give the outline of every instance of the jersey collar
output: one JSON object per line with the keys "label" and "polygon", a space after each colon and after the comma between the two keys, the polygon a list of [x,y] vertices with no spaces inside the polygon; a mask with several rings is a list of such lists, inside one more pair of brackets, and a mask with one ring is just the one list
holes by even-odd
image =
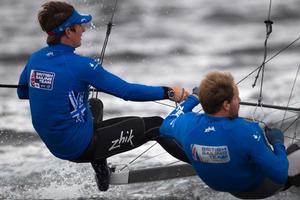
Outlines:
{"label": "jersey collar", "polygon": [[70,51],[74,52],[75,50],[75,48],[71,46],[64,44],[61,43],[59,44],[48,46],[54,50],[59,51],[63,51],[70,52]]}
{"label": "jersey collar", "polygon": [[204,115],[205,115],[207,120],[210,121],[219,121],[226,120],[230,120],[230,118],[229,117],[225,117],[215,116],[209,115],[205,113]]}

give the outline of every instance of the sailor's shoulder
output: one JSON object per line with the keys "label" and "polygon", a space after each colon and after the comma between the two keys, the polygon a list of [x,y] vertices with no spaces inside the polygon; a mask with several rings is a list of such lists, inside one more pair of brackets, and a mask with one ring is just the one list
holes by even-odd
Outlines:
{"label": "sailor's shoulder", "polygon": [[38,59],[42,56],[40,55],[43,55],[47,52],[49,48],[48,47],[44,47],[42,48],[37,50],[33,52],[32,53],[29,58],[29,60],[32,59]]}
{"label": "sailor's shoulder", "polygon": [[185,121],[187,123],[197,123],[195,124],[201,123],[201,120],[204,116],[204,114],[202,113],[191,112],[193,111],[185,113],[180,117],[184,120],[182,121]]}
{"label": "sailor's shoulder", "polygon": [[78,54],[77,54],[73,52],[68,55],[74,58],[72,59],[76,59],[73,61],[77,62],[88,63],[93,62],[91,63],[95,63],[98,62],[94,59],[90,57],[85,56]]}
{"label": "sailor's shoulder", "polygon": [[225,121],[224,124],[224,128],[228,130],[230,130],[228,129],[234,130],[238,132],[242,131],[243,132],[253,132],[253,131],[258,129],[259,127],[257,123],[252,121],[245,120],[244,118],[238,117],[233,119]]}
{"label": "sailor's shoulder", "polygon": [[67,59],[74,64],[73,65],[73,66],[77,66],[78,68],[82,68],[84,70],[89,69],[94,70],[98,68],[101,68],[101,66],[98,61],[92,58],[76,54],[73,54],[71,58]]}

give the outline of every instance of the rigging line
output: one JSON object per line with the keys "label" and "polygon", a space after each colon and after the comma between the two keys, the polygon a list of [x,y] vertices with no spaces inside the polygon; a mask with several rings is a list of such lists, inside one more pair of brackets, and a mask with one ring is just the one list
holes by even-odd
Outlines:
{"label": "rigging line", "polygon": [[156,141],[154,144],[149,147],[149,148],[144,151],[139,155],[135,158],[122,168],[119,170],[121,171],[125,169],[126,167],[127,169],[127,166],[131,164],[136,160],[139,158],[148,151],[152,148],[158,143]]}
{"label": "rigging line", "polygon": [[116,11],[118,0],[115,0],[115,2],[112,13],[111,17],[108,23],[107,24],[106,36],[104,41],[100,56],[100,63],[102,66],[104,58],[107,45],[110,34],[112,29],[113,23],[113,19]]}
{"label": "rigging line", "polygon": [[296,121],[297,123],[297,121],[300,117],[300,115],[298,115],[296,119],[293,121],[292,122],[283,132],[284,134]]}
{"label": "rigging line", "polygon": [[299,121],[297,121],[295,127],[294,136],[293,134],[292,145],[294,143],[297,138],[297,130]]}
{"label": "rigging line", "polygon": [[[270,57],[270,58],[266,60],[264,64],[268,63],[269,62],[273,59],[279,55],[283,52],[287,50],[289,48],[299,40],[300,40],[300,36],[298,37],[293,41],[289,44],[281,49]],[[237,85],[244,81],[245,80],[255,72],[261,68],[261,65],[252,71],[247,75],[239,81],[238,80]]]}
{"label": "rigging line", "polygon": [[[102,48],[100,55],[100,58],[99,58],[101,66],[103,64],[105,53],[109,38],[112,28],[113,24],[113,20],[117,7],[118,0],[115,0],[115,1],[111,17],[108,23],[107,24],[106,34],[104,42]],[[96,98],[98,98],[98,91],[96,91]]]}
{"label": "rigging line", "polygon": [[259,102],[257,102],[256,107],[255,105],[254,112],[253,110],[251,117],[252,115],[252,121],[256,121],[255,118],[255,114],[257,110]]}
{"label": "rigging line", "polygon": [[261,120],[257,120],[255,117],[256,112],[258,108],[260,108],[263,115],[262,118],[263,120],[265,116],[263,108],[263,105],[261,103],[257,102],[257,103],[254,110],[252,114],[252,121],[256,121],[257,122],[261,121],[262,122]]}
{"label": "rigging line", "polygon": [[270,19],[272,6],[272,0],[270,0],[269,5],[268,19],[269,21]]}
{"label": "rigging line", "polygon": [[[294,114],[296,115],[290,116],[284,119],[284,121],[286,121],[293,118],[298,116],[298,114]],[[277,120],[279,121],[271,122],[271,124],[277,124],[283,121],[281,120]]]}
{"label": "rigging line", "polygon": [[[290,92],[290,93],[287,104],[286,108],[287,107],[288,107],[293,93],[294,89],[296,83],[300,68],[300,64],[299,63],[298,67],[293,83],[292,88]],[[287,113],[287,110],[285,110],[284,114],[280,127],[280,129],[282,129],[283,123]]]}
{"label": "rigging line", "polygon": [[[272,31],[272,26],[273,22],[270,20],[271,10],[272,0],[270,0],[269,6],[269,10],[267,20],[264,21],[264,22],[266,25],[266,37],[264,43],[264,54],[263,61],[259,69],[257,76],[256,75],[255,80],[252,86],[253,87],[255,87],[257,80],[262,69],[262,80],[263,78],[265,63],[267,55],[267,42]],[[263,83],[263,80],[262,81]]]}
{"label": "rigging line", "polygon": [[[278,112],[284,110],[285,112],[286,108],[283,109],[281,110],[282,109],[274,110],[268,113],[268,115],[270,115],[276,112]],[[300,103],[298,102],[294,102],[296,103],[290,104],[290,106],[293,106]],[[298,113],[299,111],[300,113],[300,107],[299,109],[297,108],[296,107],[297,111],[294,111]],[[288,111],[292,112],[293,114],[294,112],[288,109]],[[276,123],[278,123],[282,120],[280,120]],[[299,114],[294,115],[296,116]]]}
{"label": "rigging line", "polygon": [[292,140],[293,142],[293,140],[300,141],[300,139],[299,138],[295,138],[290,136],[284,135],[284,137],[285,137]]}
{"label": "rigging line", "polygon": [[262,119],[266,118],[265,117],[265,113],[262,106],[260,106],[260,108],[262,112]]}
{"label": "rigging line", "polygon": [[135,165],[142,162],[148,161],[157,157],[161,156],[165,154],[167,154],[166,150],[165,152],[158,154],[149,158],[144,159],[136,162],[133,164]]}
{"label": "rigging line", "polygon": [[297,107],[291,107],[281,106],[269,104],[259,103],[261,104],[249,102],[240,102],[240,105],[249,106],[257,107],[259,106],[261,107],[274,109],[279,110],[284,110],[293,111],[300,112],[300,106],[299,108]]}
{"label": "rigging line", "polygon": [[162,105],[174,108],[176,108],[176,106],[165,103],[164,103],[157,101],[152,101],[152,102]]}
{"label": "rigging line", "polygon": [[[266,126],[268,126],[266,125],[268,124],[263,121],[258,119],[258,120],[255,121],[263,124]],[[253,118],[245,117],[240,117],[242,118],[246,120],[247,120],[251,121],[252,119]]]}
{"label": "rigging line", "polygon": [[265,65],[268,51],[267,50],[267,46],[269,37],[272,32],[272,25],[274,23],[270,20],[271,10],[272,0],[270,0],[269,7],[268,18],[264,22],[266,26],[266,37],[264,43],[264,54],[263,61],[261,65],[255,78],[254,82],[252,86],[254,88],[259,77],[260,73],[262,73],[261,79],[260,90],[259,94],[258,103],[261,103],[262,101],[262,92],[263,88],[264,78]]}

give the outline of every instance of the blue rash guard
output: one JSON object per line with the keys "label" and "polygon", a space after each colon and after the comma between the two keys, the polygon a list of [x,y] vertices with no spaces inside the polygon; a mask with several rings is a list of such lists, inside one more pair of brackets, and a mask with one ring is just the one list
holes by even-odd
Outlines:
{"label": "blue rash guard", "polygon": [[269,178],[277,184],[284,184],[288,176],[288,161],[286,155],[284,144],[274,144],[274,152],[267,147],[264,135],[262,130],[257,123],[247,121],[242,118],[231,119],[226,117],[215,117],[205,114],[193,113],[192,110],[200,101],[194,96],[190,95],[187,100],[176,108],[164,121],[160,129],[162,135],[174,138],[180,143],[200,178],[209,186],[217,191],[232,192],[246,192],[254,190],[262,183],[265,178]]}
{"label": "blue rash guard", "polygon": [[17,92],[20,99],[29,99],[33,126],[43,141],[54,155],[62,159],[72,160],[80,156],[87,147],[92,137],[93,131],[93,124],[91,112],[88,105],[89,85],[107,93],[121,98],[125,100],[142,101],[160,100],[164,98],[164,91],[163,87],[155,87],[129,83],[108,72],[99,64],[94,60],[90,58],[81,56],[74,53],[75,48],[61,44],[46,47],[32,54],[20,77],[19,84],[29,86],[24,88],[19,88]]}

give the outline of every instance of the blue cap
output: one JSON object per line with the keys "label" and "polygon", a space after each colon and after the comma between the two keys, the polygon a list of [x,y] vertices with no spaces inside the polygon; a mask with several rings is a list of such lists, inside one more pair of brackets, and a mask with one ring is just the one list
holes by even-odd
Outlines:
{"label": "blue cap", "polygon": [[60,25],[52,30],[53,31],[48,32],[47,31],[48,35],[55,35],[63,33],[66,28],[71,27],[76,24],[81,24],[88,23],[92,20],[92,16],[90,15],[83,15],[79,14],[76,10],[74,10],[71,16],[65,21]]}

